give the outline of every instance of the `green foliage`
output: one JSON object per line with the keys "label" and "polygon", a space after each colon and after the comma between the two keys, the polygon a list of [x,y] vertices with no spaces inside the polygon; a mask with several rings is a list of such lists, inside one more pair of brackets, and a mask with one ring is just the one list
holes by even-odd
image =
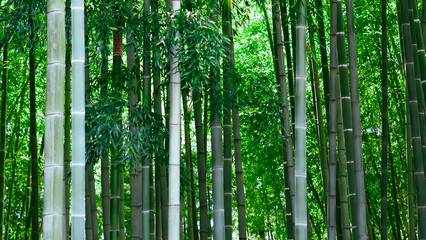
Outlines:
{"label": "green foliage", "polygon": [[126,120],[123,120],[122,116],[124,109],[128,107],[123,100],[109,96],[104,98],[94,99],[91,106],[87,108],[86,135],[88,138],[86,153],[88,163],[95,164],[103,154],[113,148],[118,149],[117,156],[111,156],[114,158],[119,159],[120,163],[127,163],[131,165],[136,161],[141,162],[146,156],[154,154],[163,162],[166,157],[164,152],[160,152],[160,145],[163,139],[168,135],[161,118],[139,105],[135,107],[135,111],[131,112]]}

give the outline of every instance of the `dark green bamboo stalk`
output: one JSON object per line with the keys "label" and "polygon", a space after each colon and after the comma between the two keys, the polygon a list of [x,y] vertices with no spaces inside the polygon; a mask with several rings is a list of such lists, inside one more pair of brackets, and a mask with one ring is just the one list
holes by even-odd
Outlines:
{"label": "dark green bamboo stalk", "polygon": [[97,214],[96,197],[96,191],[95,186],[94,173],[93,166],[89,166],[88,179],[89,182],[88,185],[87,191],[89,191],[90,201],[91,203],[90,208],[90,212],[87,213],[87,215],[91,215],[91,220],[93,237],[92,238],[93,240],[97,240],[99,239],[98,226]]}
{"label": "dark green bamboo stalk", "polygon": [[[315,0],[316,4],[318,16],[317,18],[318,22],[319,28],[318,27],[319,33],[320,46],[321,66],[323,78],[324,92],[324,93],[327,118],[328,120],[328,107],[329,99],[328,101],[329,95],[329,75],[328,62],[326,46],[326,41],[325,30],[324,21],[322,0]],[[326,170],[322,170],[324,175],[324,172],[329,170],[324,169]],[[327,166],[327,164],[324,165]]]}
{"label": "dark green bamboo stalk", "polygon": [[[111,149],[111,188],[110,209],[111,219],[110,240],[116,240],[120,239],[120,210],[121,212],[120,203],[120,192],[121,186],[120,182],[121,174],[121,168],[120,159],[118,159],[118,147],[113,145]],[[113,35],[113,61],[112,78],[115,83],[119,82],[121,77],[121,59],[123,47],[122,44],[122,33],[120,29],[116,29]]]}
{"label": "dark green bamboo stalk", "polygon": [[193,91],[194,115],[195,123],[196,137],[197,147],[198,169],[199,200],[200,208],[200,240],[208,240],[208,227],[209,223],[208,218],[207,195],[206,182],[206,155],[204,141],[204,136],[202,124],[202,110],[201,108],[202,102],[200,90],[199,88],[194,88]]}
{"label": "dark green bamboo stalk", "polygon": [[336,103],[337,111],[337,128],[338,150],[337,169],[338,173],[337,174],[338,185],[337,189],[337,200],[340,207],[340,221],[337,223],[341,223],[342,235],[342,239],[351,239],[351,229],[349,219],[348,195],[347,184],[347,170],[346,168],[347,164],[345,152],[346,148],[344,135],[343,128],[343,122],[342,103],[340,89],[340,82],[336,81],[336,91],[337,105]]}
{"label": "dark green bamboo stalk", "polygon": [[[140,189],[142,188],[142,173],[141,164],[139,159],[133,159],[133,162],[130,167],[130,171],[131,211],[131,240],[138,240],[142,239],[142,193]],[[135,47],[134,43],[133,28],[133,13],[132,11],[127,24],[127,67],[129,71],[130,75],[129,80],[129,95],[128,99],[130,116],[136,111],[136,105],[138,101],[137,85],[139,72],[139,66],[135,64],[136,60],[134,49]],[[135,127],[133,121],[130,121],[130,127],[133,134],[135,134]],[[130,4],[132,6],[134,5],[133,0]]]}
{"label": "dark green bamboo stalk", "polygon": [[426,5],[425,1],[422,1],[422,17],[421,22],[422,32],[423,36],[422,34],[424,41],[426,38],[426,8],[425,4]]}
{"label": "dark green bamboo stalk", "polygon": [[341,1],[337,1],[337,36],[338,58],[340,81],[340,85],[342,101],[343,117],[343,123],[345,139],[348,177],[349,200],[351,212],[351,218],[353,239],[358,239],[357,229],[358,229],[356,205],[356,185],[355,176],[354,153],[352,121],[351,98],[349,90],[348,67],[346,58],[344,26]]}
{"label": "dark green bamboo stalk", "polygon": [[[162,206],[163,197],[162,195],[163,191],[167,196],[167,184],[164,182],[162,182],[161,172],[164,167],[164,163],[162,160],[162,155],[164,151],[164,142],[161,137],[161,142],[158,149],[159,153],[156,157],[155,172],[155,199],[156,215],[155,213],[156,221],[156,239],[166,239],[165,234],[167,223],[167,216],[162,212],[167,210],[167,206]],[[158,64],[154,64],[159,60],[159,55],[158,50],[154,48],[153,51],[153,75],[154,93],[153,91],[154,99],[154,112],[160,120],[162,118],[162,88],[160,84],[160,69]],[[159,30],[154,30],[152,33],[153,42],[153,46],[157,46],[159,34]],[[151,0],[151,11],[155,14],[158,8],[158,0]]]}
{"label": "dark green bamboo stalk", "polygon": [[[230,61],[231,41],[224,43],[225,48],[228,49],[227,56],[223,60],[223,86],[224,90],[223,97],[224,95],[223,108],[223,124],[224,146],[224,184],[225,230],[225,239],[232,239],[233,224],[232,221],[232,140],[231,117],[231,91],[232,93],[230,82],[232,77],[231,72],[232,67]],[[222,29],[225,36],[229,38],[232,33],[232,26],[230,22],[231,15],[229,14],[231,6],[231,1],[222,1],[221,5],[222,13]]]}
{"label": "dark green bamboo stalk", "polygon": [[331,5],[330,50],[330,72],[329,97],[329,103],[328,132],[329,150],[328,159],[329,181],[327,201],[327,235],[328,239],[336,239],[336,131],[337,123],[336,119],[337,115],[336,110],[337,110],[336,99],[337,75],[338,51],[337,53],[338,39],[338,1],[332,0]]}
{"label": "dark green bamboo stalk", "polygon": [[[102,204],[103,238],[106,240],[110,239],[111,220],[110,207],[110,199],[111,195],[110,190],[110,176],[109,174],[110,170],[109,163],[110,165],[109,156],[109,152],[107,149],[103,149],[103,152],[101,158],[101,174]],[[101,52],[101,67],[100,90],[101,96],[107,96],[109,91],[108,86],[108,78],[107,80],[108,72],[108,52],[105,50]],[[102,34],[102,44],[106,50],[109,43],[109,34]],[[103,0],[103,4],[106,8],[109,5],[107,0]],[[106,17],[108,13],[106,11],[103,16]]]}
{"label": "dark green bamboo stalk", "polygon": [[192,164],[190,136],[190,113],[188,109],[188,93],[184,91],[182,95],[182,102],[184,117],[184,128],[185,150],[185,161],[187,172],[187,178],[189,181],[189,185],[190,190],[187,194],[187,226],[188,226],[186,235],[188,238],[188,240],[194,240],[194,228],[195,228],[193,219],[193,215],[192,196],[194,193],[192,192],[193,186],[193,181],[191,172]]}
{"label": "dark green bamboo stalk", "polygon": [[[422,37],[420,22],[418,18],[418,14],[417,7],[413,7],[418,4],[414,1],[408,1],[408,7],[411,31],[412,43],[415,71],[416,88],[419,107],[420,127],[421,134],[422,152],[423,156],[426,155],[426,144],[425,107],[425,100],[424,91],[426,91],[426,61],[424,52],[424,48],[423,35]],[[426,159],[423,159],[423,166],[425,169],[426,163]]]}
{"label": "dark green bamboo stalk", "polygon": [[[287,4],[285,0],[281,0],[280,3],[281,20],[283,32],[284,44],[286,56],[286,65],[287,63],[286,70],[287,72],[290,97],[290,101],[291,119],[294,124],[294,105],[295,107],[294,98],[294,69],[292,68],[293,64],[292,59],[292,54],[294,54],[294,49],[295,45],[294,38],[294,22],[290,21],[295,18],[293,17],[291,11],[289,15],[287,9]],[[289,25],[291,25],[292,45],[290,45]],[[289,6],[289,9],[293,7],[295,6]],[[294,126],[292,129],[294,133]],[[290,0],[290,4],[293,2]],[[292,53],[291,48],[293,51]]]}
{"label": "dark green bamboo stalk", "polygon": [[382,157],[381,170],[382,174],[381,179],[381,225],[380,229],[381,233],[381,240],[387,240],[387,210],[388,212],[387,205],[387,158],[389,133],[388,126],[388,101],[387,97],[388,91],[387,64],[387,23],[386,25],[387,17],[387,0],[381,0],[382,26],[382,39],[381,43],[382,47],[382,71],[381,75],[382,85],[382,107],[381,111],[382,117],[382,146],[381,159]]}
{"label": "dark green bamboo stalk", "polygon": [[66,19],[66,41],[65,72],[65,104],[64,108],[65,112],[64,129],[64,137],[65,135],[64,144],[64,170],[65,192],[65,203],[66,235],[66,239],[69,239],[71,233],[70,218],[70,182],[71,170],[70,166],[71,160],[71,141],[70,137],[71,119],[70,121],[71,113],[71,61],[71,1],[67,0],[65,3]]}
{"label": "dark green bamboo stalk", "polygon": [[412,41],[408,11],[408,5],[406,1],[400,1],[401,7],[402,28],[404,40],[404,46],[405,64],[407,71],[407,83],[409,103],[409,108],[411,124],[411,131],[414,154],[414,166],[416,174],[414,175],[417,191],[417,204],[419,227],[419,239],[426,239],[426,202],[424,177],[423,166],[423,160],[421,148],[420,121],[419,123],[419,112],[417,100],[417,95],[415,81],[414,59],[412,49]]}
{"label": "dark green bamboo stalk", "polygon": [[[85,230],[86,236],[85,234],[86,240],[93,240],[93,234],[92,215],[88,213],[90,213],[90,211],[92,204],[89,191],[85,191],[85,212],[87,213],[86,216],[85,226],[86,232]],[[85,180],[85,189],[89,189],[89,182],[88,180],[89,170],[88,166],[86,166],[85,171]]]}
{"label": "dark green bamboo stalk", "polygon": [[[91,222],[92,226],[93,240],[99,240],[98,221],[97,215],[96,192],[95,185],[94,172],[93,165],[86,162],[86,166],[91,165],[89,166],[88,179],[89,183],[88,184],[89,188],[85,191],[89,191],[91,204],[90,213],[85,214],[91,214]],[[88,47],[89,43],[87,23],[87,20],[85,20],[85,30],[84,32],[85,36],[84,38],[86,50],[85,53],[85,103],[87,107],[90,103],[92,88],[90,82],[90,74],[89,49]],[[87,19],[87,8],[85,8],[85,19]],[[86,137],[87,139],[87,134]]]}
{"label": "dark green bamboo stalk", "polygon": [[[90,163],[86,162],[85,173],[85,199],[86,227],[86,239],[91,239],[93,240],[98,239],[97,218],[97,214],[93,215],[92,213],[92,209],[96,209],[96,198],[95,193],[92,193],[92,183],[93,185],[93,191],[95,187],[94,184],[94,177],[93,175],[90,177],[91,174],[94,174],[93,167]],[[85,67],[84,71],[85,77],[85,101],[86,107],[90,102],[90,90],[91,92],[90,83],[90,64],[88,61],[88,55],[89,55],[88,51],[85,51]],[[84,30],[85,38],[85,46],[87,50],[88,42],[87,23],[85,20],[85,32]],[[85,17],[86,15],[87,7],[85,9]],[[86,136],[86,142],[88,142],[87,135]],[[93,178],[93,182],[91,181],[91,177]]]}
{"label": "dark green bamboo stalk", "polygon": [[[232,98],[228,100],[232,102],[232,118],[234,141],[235,168],[236,174],[237,196],[238,219],[239,239],[243,240],[247,239],[246,214],[245,213],[245,199],[243,177],[243,172],[241,150],[241,140],[239,123],[238,104],[238,100],[236,94]],[[234,46],[232,26],[232,15],[231,10],[232,6],[226,5],[225,9],[227,17],[228,23],[227,32],[227,36],[230,40],[229,53],[230,75],[234,77],[235,71],[235,63]],[[236,79],[231,83],[234,94],[236,92],[237,84]]]}
{"label": "dark green bamboo stalk", "polygon": [[416,239],[415,225],[415,211],[416,205],[414,189],[414,170],[412,153],[411,149],[412,147],[411,124],[409,110],[409,106],[408,99],[407,97],[406,106],[406,127],[405,129],[406,133],[406,137],[405,141],[406,145],[405,149],[406,151],[407,177],[408,187],[407,188],[408,196],[408,208],[409,220],[408,235],[410,240]]}
{"label": "dark green bamboo stalk", "polygon": [[287,88],[285,73],[285,68],[282,37],[280,29],[281,27],[279,1],[277,0],[273,0],[272,3],[273,29],[274,43],[273,52],[276,69],[276,81],[278,90],[280,94],[279,98],[283,102],[280,108],[281,114],[281,122],[283,129],[282,131],[283,139],[282,145],[283,149],[283,153],[285,181],[286,208],[287,226],[287,239],[294,239],[294,174],[293,159],[291,138],[290,121],[288,105]]}
{"label": "dark green bamboo stalk", "polygon": [[357,202],[357,223],[358,239],[366,239],[366,228],[368,219],[366,215],[366,209],[364,173],[362,154],[361,122],[358,86],[358,75],[357,58],[355,34],[354,21],[354,7],[353,0],[348,0],[346,4],[347,24],[349,57],[350,75],[351,97],[352,116],[354,149],[354,159],[355,171]]}

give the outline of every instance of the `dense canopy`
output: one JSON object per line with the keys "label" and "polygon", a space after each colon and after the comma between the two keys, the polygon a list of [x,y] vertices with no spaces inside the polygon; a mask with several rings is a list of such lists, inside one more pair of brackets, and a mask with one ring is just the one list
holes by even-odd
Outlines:
{"label": "dense canopy", "polygon": [[382,1],[350,0],[243,0],[165,0],[0,0],[1,107],[0,112],[0,239],[85,239],[90,240],[197,239],[426,239],[426,64],[425,49],[426,29],[426,8],[423,1],[411,0]]}

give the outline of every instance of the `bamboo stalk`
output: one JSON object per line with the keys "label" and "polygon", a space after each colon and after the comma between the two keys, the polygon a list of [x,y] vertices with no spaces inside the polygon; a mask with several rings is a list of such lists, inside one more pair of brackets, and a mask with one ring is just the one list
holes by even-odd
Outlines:
{"label": "bamboo stalk", "polygon": [[[140,191],[142,183],[141,164],[138,158],[134,160],[130,167],[130,171],[131,211],[131,240],[138,240],[142,239],[142,192]],[[138,103],[137,86],[138,70],[139,66],[135,64],[136,59],[134,50],[135,46],[133,32],[133,28],[132,24],[133,18],[133,12],[132,12],[128,22],[127,29],[127,67],[130,73],[129,84],[129,95],[128,99],[130,116],[136,109],[136,104]],[[132,121],[130,121],[130,128],[134,135],[135,133],[135,127]],[[130,4],[132,6],[134,5],[133,0]]]}
{"label": "bamboo stalk", "polygon": [[366,239],[366,228],[368,219],[366,213],[366,205],[364,176],[364,172],[362,154],[361,122],[359,97],[357,57],[355,36],[354,19],[354,7],[353,0],[348,0],[346,3],[347,25],[348,37],[349,60],[350,74],[351,103],[352,111],[353,138],[354,150],[354,157],[355,173],[357,201],[357,223],[358,239]]}
{"label": "bamboo stalk", "polygon": [[192,96],[193,96],[195,126],[196,134],[197,149],[198,167],[198,182],[199,188],[200,222],[200,240],[206,240],[208,237],[208,213],[207,200],[206,177],[206,155],[204,141],[205,136],[204,136],[202,124],[202,112],[201,108],[202,102],[200,91],[198,88],[194,88]]}
{"label": "bamboo stalk", "polygon": [[[154,239],[154,235],[153,214],[154,209],[153,206],[153,191],[151,191],[153,186],[152,161],[150,150],[147,150],[148,154],[143,158],[142,167],[142,220],[143,228],[142,232],[143,236],[143,239]],[[144,29],[143,46],[143,104],[145,109],[150,112],[151,110],[151,60],[150,56],[151,52],[150,45],[150,34],[148,25],[145,25]],[[146,18],[150,11],[150,0],[144,0],[143,14]],[[149,146],[150,139],[146,137],[146,141],[148,141],[147,146]]]}
{"label": "bamboo stalk", "polygon": [[[43,238],[47,240],[65,239],[65,205],[64,192],[65,186],[63,178],[63,140],[64,98],[63,90],[64,88],[65,54],[65,22],[64,1],[58,0],[51,0],[47,2],[47,78],[46,104],[45,117],[45,141],[44,174],[44,196],[43,219]],[[33,170],[31,171],[37,171],[36,165]],[[37,216],[33,211],[33,215]]]}
{"label": "bamboo stalk", "polygon": [[296,81],[295,102],[295,194],[296,192],[294,205],[295,209],[295,239],[307,239],[307,202],[306,177],[307,173],[306,164],[306,83],[307,79],[306,58],[306,22],[305,18],[306,14],[306,6],[307,2],[304,0],[299,0],[297,3],[298,14],[297,18],[296,33],[297,42],[296,43],[296,72],[295,77]]}
{"label": "bamboo stalk", "polygon": [[412,149],[411,138],[412,140],[411,133],[411,124],[409,110],[409,104],[406,100],[406,127],[405,129],[406,133],[406,137],[405,141],[406,145],[405,149],[406,151],[407,176],[408,185],[407,187],[408,199],[408,210],[409,220],[408,235],[410,240],[416,239],[415,226],[416,226],[415,221],[415,210],[416,206],[414,188],[414,170],[412,154],[411,147]]}
{"label": "bamboo stalk", "polygon": [[[231,54],[231,43],[232,45],[231,38],[229,42],[225,42],[224,45],[227,50],[227,56],[224,57],[223,64],[223,85],[224,91],[223,95],[224,99],[223,104],[223,123],[224,157],[224,184],[225,230],[225,239],[232,239],[233,226],[232,219],[232,139],[231,116],[231,96],[232,92],[230,82],[232,77],[231,72],[232,67],[230,58]],[[222,28],[223,34],[230,39],[232,32],[232,26],[230,22],[231,15],[229,13],[231,6],[231,1],[222,1],[221,5],[222,11]]]}
{"label": "bamboo stalk", "polygon": [[338,181],[338,186],[337,190],[339,199],[338,201],[341,206],[341,219],[342,233],[342,239],[351,239],[351,227],[349,221],[348,193],[347,186],[347,168],[346,170],[347,162],[345,152],[345,141],[343,129],[343,117],[341,99],[340,89],[340,85],[339,81],[336,82],[337,98],[337,127],[338,149],[338,158],[337,167],[338,171],[337,175]]}
{"label": "bamboo stalk", "polygon": [[338,1],[332,0],[331,5],[330,50],[330,73],[329,96],[329,106],[328,129],[329,151],[328,158],[329,162],[328,166],[329,174],[328,172],[329,180],[327,203],[327,235],[328,239],[336,239],[336,131],[337,123],[336,119],[337,115],[336,94],[337,81],[338,73],[337,75],[338,53],[337,49],[338,45]]}
{"label": "bamboo stalk", "polygon": [[[421,148],[420,123],[419,120],[419,112],[417,100],[418,97],[416,92],[415,77],[414,59],[411,45],[412,41],[409,19],[407,1],[400,1],[401,7],[402,28],[403,32],[404,40],[405,65],[407,70],[407,83],[409,103],[409,108],[411,124],[412,143],[414,152],[414,166],[415,172],[414,176],[417,190],[417,205],[419,226],[424,226],[426,223],[426,196],[424,193],[425,186],[424,177],[423,160]],[[419,227],[419,239],[426,239],[426,227]]]}
{"label": "bamboo stalk", "polygon": [[85,87],[85,61],[84,28],[84,0],[72,0],[71,5],[72,27],[72,97],[73,95],[72,104],[72,151],[71,174],[72,187],[71,198],[71,240],[84,239],[85,235],[84,227],[85,221],[85,203],[84,201],[85,191],[85,108],[84,85]]}
{"label": "bamboo stalk", "polygon": [[276,82],[278,90],[280,94],[279,98],[283,102],[280,107],[281,115],[281,122],[283,129],[282,133],[283,137],[282,147],[284,152],[283,157],[285,181],[286,210],[287,230],[287,239],[293,239],[294,237],[294,170],[292,148],[292,144],[288,101],[287,92],[287,85],[285,76],[283,46],[282,37],[280,29],[281,27],[279,1],[277,0],[272,0],[273,34],[274,44],[273,51],[276,74]]}
{"label": "bamboo stalk", "polygon": [[[169,146],[169,196],[168,221],[168,238],[172,240],[179,240],[181,226],[180,221],[180,158],[181,152],[180,148],[181,142],[180,138],[181,134],[181,95],[180,91],[181,87],[181,78],[179,70],[179,63],[178,56],[179,46],[174,44],[171,45],[170,66],[170,84],[169,88],[170,102],[169,137],[170,141]],[[171,0],[171,3],[173,11],[172,18],[181,10],[181,0]],[[179,38],[179,33],[177,33],[175,37]]]}
{"label": "bamboo stalk", "polygon": [[65,191],[65,205],[66,213],[65,211],[66,227],[66,239],[69,239],[71,234],[70,215],[70,205],[71,201],[70,197],[71,167],[70,169],[71,157],[71,137],[70,133],[71,127],[71,69],[72,65],[71,60],[72,56],[71,51],[72,51],[71,46],[71,0],[65,0],[66,36],[66,40],[65,79],[65,107],[64,133],[65,137],[64,144],[64,169]]}

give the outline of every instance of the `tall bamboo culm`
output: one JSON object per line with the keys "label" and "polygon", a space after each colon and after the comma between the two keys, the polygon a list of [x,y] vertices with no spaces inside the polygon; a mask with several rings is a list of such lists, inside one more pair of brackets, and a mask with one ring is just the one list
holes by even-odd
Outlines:
{"label": "tall bamboo culm", "polygon": [[417,194],[417,206],[419,233],[419,239],[426,239],[426,228],[420,226],[425,226],[426,222],[426,200],[424,176],[423,161],[421,146],[420,123],[419,119],[418,98],[416,91],[415,79],[414,58],[411,44],[412,40],[409,21],[408,4],[406,1],[400,1],[402,23],[405,62],[405,66],[407,70],[407,84],[410,119],[411,123],[411,131],[413,152],[414,168],[414,177]]}
{"label": "tall bamboo culm", "polygon": [[[154,229],[153,198],[150,196],[153,196],[153,180],[152,157],[150,152],[148,149],[147,155],[143,157],[142,164],[142,209],[143,239],[154,239]],[[144,28],[144,36],[143,40],[144,44],[143,51],[143,106],[147,111],[151,112],[151,71],[150,64],[151,60],[150,56],[151,52],[150,45],[150,34],[148,24]],[[148,16],[150,9],[150,0],[144,0],[144,6],[143,15]],[[148,137],[146,141],[151,141]]]}
{"label": "tall bamboo culm", "polygon": [[[247,228],[246,224],[245,203],[245,199],[243,178],[243,174],[241,150],[241,140],[239,124],[238,101],[237,97],[235,94],[232,99],[228,99],[232,102],[232,120],[235,164],[237,194],[238,221],[239,239],[243,240],[247,239]],[[231,11],[232,5],[225,5],[224,12],[223,14],[226,15],[227,23],[226,34],[230,41],[229,50],[229,56],[230,72],[231,76],[234,76],[235,66],[235,62],[234,45],[232,27],[232,15]],[[231,83],[230,91],[236,92],[237,83],[235,79]]]}
{"label": "tall bamboo culm", "polygon": [[329,181],[327,201],[327,237],[334,240],[336,237],[336,143],[337,113],[336,96],[337,76],[338,78],[337,69],[337,31],[338,1],[332,0],[331,5],[330,49],[330,72],[329,95],[328,119],[329,153]]}
{"label": "tall bamboo culm", "polygon": [[275,64],[276,64],[276,80],[277,88],[280,94],[279,98],[283,102],[280,108],[281,114],[281,122],[283,130],[282,133],[283,138],[282,142],[283,152],[284,172],[285,180],[286,213],[287,225],[287,239],[294,239],[294,170],[292,148],[292,144],[290,122],[287,92],[287,86],[285,72],[285,68],[283,48],[283,39],[281,31],[280,18],[281,17],[280,10],[280,3],[276,0],[272,0],[273,31]]}
{"label": "tall bamboo culm", "polygon": [[63,131],[64,109],[64,84],[65,62],[65,21],[64,0],[49,0],[47,3],[47,81],[46,98],[45,121],[45,145],[44,168],[44,196],[43,219],[43,240],[52,240],[65,239],[65,191],[64,193],[65,186],[63,176],[64,169],[63,154]]}
{"label": "tall bamboo culm", "polygon": [[298,12],[296,28],[296,62],[295,77],[296,81],[295,94],[296,99],[295,100],[295,193],[295,239],[307,239],[308,235],[307,230],[308,221],[307,202],[307,189],[306,178],[307,174],[306,161],[306,83],[307,79],[306,58],[306,14],[306,0],[298,0],[297,5]]}
{"label": "tall bamboo culm", "polygon": [[[137,240],[142,239],[142,228],[139,226],[142,226],[142,193],[140,189],[142,188],[142,183],[141,164],[138,158],[130,167],[130,176],[131,206],[131,240]],[[134,49],[134,45],[133,28],[132,24],[134,20],[133,19],[133,12],[131,12],[127,26],[127,68],[130,73],[129,82],[129,95],[128,99],[130,116],[136,111],[136,104],[138,103],[137,86],[138,76],[137,78],[139,72],[136,66],[136,59]],[[135,125],[131,121],[130,126],[130,131],[132,131],[132,137],[135,133]],[[133,0],[129,3],[133,7],[134,5]]]}
{"label": "tall bamboo culm", "polygon": [[[181,91],[180,93],[181,85],[181,78],[179,70],[178,50],[179,46],[175,44],[171,44],[170,67],[170,80],[169,91],[170,97],[169,142],[169,199],[168,222],[168,239],[173,240],[179,240],[181,226],[180,223],[180,175],[181,139]],[[175,16],[181,9],[181,0],[172,0],[172,16]],[[175,37],[179,38],[179,33],[177,33]]]}
{"label": "tall bamboo culm", "polygon": [[[212,160],[213,197],[213,210],[214,232],[214,238],[218,240],[225,240],[225,228],[224,205],[224,176],[223,174],[224,162],[222,150],[222,122],[221,118],[222,102],[221,87],[219,71],[218,69],[211,69],[211,93],[210,97],[211,103],[211,138]],[[213,24],[218,25],[218,18],[220,6],[218,0],[213,0],[210,4],[212,18]],[[217,64],[219,63],[219,55],[216,55],[213,61]]]}
{"label": "tall bamboo culm", "polygon": [[350,78],[351,99],[353,132],[354,156],[355,175],[356,185],[356,190],[357,198],[356,196],[357,208],[357,223],[358,239],[367,239],[366,228],[367,230],[367,221],[365,189],[364,178],[364,173],[362,153],[361,124],[358,80],[357,54],[355,37],[354,16],[354,5],[353,0],[347,0],[346,5],[347,25],[348,39]]}
{"label": "tall bamboo culm", "polygon": [[230,15],[231,1],[222,1],[222,27],[223,33],[230,41],[225,43],[225,47],[227,49],[227,54],[223,61],[223,72],[224,102],[223,115],[224,118],[223,123],[224,145],[224,179],[225,223],[225,239],[232,239],[233,226],[232,219],[232,148],[231,107],[231,96],[232,92],[231,87],[232,72],[231,56],[233,49],[231,49],[231,43],[232,26],[230,22],[231,14]]}
{"label": "tall bamboo culm", "polygon": [[72,0],[71,4],[72,32],[72,107],[72,151],[71,174],[72,187],[71,198],[71,240],[84,239],[85,233],[84,229],[85,223],[85,137],[85,93],[84,89],[85,83],[85,67],[84,22],[84,0]]}

